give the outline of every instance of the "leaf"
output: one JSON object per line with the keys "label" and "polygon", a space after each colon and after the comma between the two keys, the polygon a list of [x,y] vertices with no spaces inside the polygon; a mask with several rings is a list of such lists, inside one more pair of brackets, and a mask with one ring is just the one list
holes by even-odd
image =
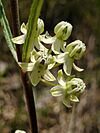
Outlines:
{"label": "leaf", "polygon": [[31,8],[29,17],[28,21],[27,34],[25,42],[23,45],[23,47],[22,60],[28,62],[29,60],[31,51],[33,47],[33,42],[34,40],[37,36],[37,30],[36,32],[37,28],[37,22],[39,17],[43,2],[43,0],[33,0],[33,2]]}
{"label": "leaf", "polygon": [[79,68],[79,67],[74,64],[76,63],[73,63],[73,67],[76,71],[81,72],[85,69]]}
{"label": "leaf", "polygon": [[73,102],[79,102],[79,98],[78,100],[77,96],[73,95],[70,95],[69,99]]}
{"label": "leaf", "polygon": [[58,71],[58,75],[57,79],[59,84],[63,86],[67,85],[66,84],[62,70],[60,70]]}
{"label": "leaf", "polygon": [[66,55],[65,60],[63,67],[64,71],[68,77],[69,76],[71,75],[72,65],[73,67],[73,60],[75,59],[68,57],[70,56]]}
{"label": "leaf", "polygon": [[15,37],[11,39],[13,43],[18,44],[23,44],[25,41],[26,35],[20,35],[22,36]]}
{"label": "leaf", "polygon": [[52,96],[56,96],[54,97],[63,95],[63,90],[61,86],[58,85],[56,86],[52,88],[51,87],[50,93],[51,91]]}
{"label": "leaf", "polygon": [[52,81],[56,80],[52,73],[48,70],[46,70],[43,76],[44,79],[48,81]]}
{"label": "leaf", "polygon": [[9,24],[7,18],[5,14],[4,8],[2,4],[1,0],[0,1],[0,21],[1,25],[3,28],[4,35],[9,48],[15,60],[18,61],[17,57],[16,48],[15,44],[13,43],[11,39],[12,39],[12,35]]}
{"label": "leaf", "polygon": [[18,62],[19,65],[25,73],[27,71],[32,71],[33,68],[35,63],[26,63]]}

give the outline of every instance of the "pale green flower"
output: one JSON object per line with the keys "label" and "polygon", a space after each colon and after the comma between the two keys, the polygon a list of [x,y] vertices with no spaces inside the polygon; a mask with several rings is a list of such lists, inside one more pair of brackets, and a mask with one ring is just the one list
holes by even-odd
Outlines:
{"label": "pale green flower", "polygon": [[63,21],[62,21],[56,25],[54,29],[54,33],[55,33],[57,38],[64,41],[68,39],[71,34],[72,30],[72,25],[70,23]]}
{"label": "pale green flower", "polygon": [[[47,50],[42,44],[40,41],[39,35],[43,33],[44,29],[44,23],[42,19],[38,18],[37,27],[37,33],[35,38],[33,42],[33,46],[37,48],[38,50],[42,50],[43,52],[44,49]],[[24,23],[22,24],[20,29],[23,34],[24,35],[21,35],[17,37],[12,38],[13,43],[18,44],[23,44],[25,41],[27,33],[27,25],[25,25]]]}
{"label": "pale green flower", "polygon": [[80,72],[84,70],[80,68],[75,65],[74,60],[79,60],[82,56],[84,53],[86,49],[86,48],[85,44],[81,41],[79,40],[77,40],[71,43],[66,46],[65,51],[64,53],[60,53],[56,58],[56,62],[63,64],[63,69],[67,76],[68,74],[68,76],[71,75],[72,67],[76,70]]}
{"label": "pale green flower", "polygon": [[73,58],[77,60],[81,58],[83,55],[86,49],[86,48],[85,44],[81,41],[79,40],[77,40],[71,43],[66,46],[66,52],[68,52],[69,56],[69,57]]}
{"label": "pale green flower", "polygon": [[72,25],[70,23],[63,21],[62,21],[56,25],[54,29],[55,36],[56,38],[54,42],[52,43],[52,47],[51,47],[53,52],[56,54],[60,54],[62,50],[63,51],[64,51],[66,44],[65,40],[67,40],[71,34],[72,30]]}
{"label": "pale green flower", "polygon": [[70,78],[66,80],[61,69],[60,71],[59,69],[58,74],[58,83],[60,84],[52,88],[51,89],[50,91],[52,95],[53,96],[58,97],[56,96],[61,96],[63,102],[67,107],[71,107],[71,103],[74,102],[79,102],[78,96],[83,92],[85,88],[85,84],[82,79],[78,78],[71,78],[70,80]]}
{"label": "pale green flower", "polygon": [[49,70],[50,69],[55,65],[55,57],[51,55],[49,55],[46,51],[46,53],[42,51],[37,52],[35,49],[31,52],[31,60],[30,58],[31,62],[29,63],[25,63],[19,62],[19,66],[21,67],[23,71],[28,71],[30,80],[31,80],[31,82],[35,87],[41,80],[42,79],[43,79],[47,81],[52,81],[56,80],[54,76],[53,75]]}

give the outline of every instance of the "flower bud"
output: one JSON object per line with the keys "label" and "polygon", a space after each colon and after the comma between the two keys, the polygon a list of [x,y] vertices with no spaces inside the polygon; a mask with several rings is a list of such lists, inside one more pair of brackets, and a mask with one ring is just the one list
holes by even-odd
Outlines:
{"label": "flower bud", "polygon": [[42,32],[43,34],[44,28],[44,23],[42,19],[38,18],[38,28],[37,32],[38,30],[38,34],[39,36]]}
{"label": "flower bud", "polygon": [[84,53],[86,49],[86,48],[85,44],[81,41],[79,40],[77,40],[73,42],[68,45],[67,44],[66,51],[67,52],[68,52],[70,57],[76,59],[77,60],[81,58]]}
{"label": "flower bud", "polygon": [[56,34],[56,37],[62,40],[63,40],[63,41],[68,39],[71,33],[72,29],[72,25],[70,23],[63,21],[62,21],[56,25],[54,29],[54,33]]}

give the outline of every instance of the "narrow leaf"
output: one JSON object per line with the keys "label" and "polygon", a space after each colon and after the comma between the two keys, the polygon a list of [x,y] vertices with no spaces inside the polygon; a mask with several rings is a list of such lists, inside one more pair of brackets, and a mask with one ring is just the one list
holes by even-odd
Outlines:
{"label": "narrow leaf", "polygon": [[9,24],[7,18],[5,14],[4,8],[2,3],[1,0],[0,1],[0,21],[1,25],[3,28],[4,35],[9,48],[15,60],[18,61],[17,56],[15,43],[14,45],[12,41],[11,38],[12,40],[12,35]]}
{"label": "narrow leaf", "polygon": [[35,38],[37,33],[36,32],[37,25],[37,21],[39,17],[43,2],[43,0],[33,0],[33,1],[29,17],[28,21],[27,34],[25,42],[23,46],[23,52],[22,56],[23,60],[24,61],[28,62],[29,60],[31,51],[33,47],[33,42]]}

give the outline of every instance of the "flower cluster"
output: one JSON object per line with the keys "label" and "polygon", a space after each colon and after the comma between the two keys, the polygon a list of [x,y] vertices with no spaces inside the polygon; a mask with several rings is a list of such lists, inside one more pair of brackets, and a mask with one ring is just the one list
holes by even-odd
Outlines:
{"label": "flower cluster", "polygon": [[[69,44],[66,43],[66,41],[69,37],[71,34],[72,30],[72,26],[70,23],[63,21],[59,23],[55,26],[54,31],[55,35],[53,37],[48,34],[50,33],[46,32],[45,34],[41,34],[44,32],[44,24],[43,20],[39,18],[37,24],[37,30],[35,38],[33,42],[33,47],[30,54],[30,62],[26,63],[27,62],[18,62],[23,71],[28,71],[29,76],[31,83],[35,86],[41,81],[42,81],[48,84],[52,82],[53,87],[50,91],[53,96],[60,96],[63,102],[67,107],[71,107],[72,102],[79,102],[78,96],[84,91],[85,87],[85,85],[82,79],[73,77],[71,71],[72,73],[72,68],[80,72],[84,70],[76,66],[74,62],[75,60],[79,60],[83,55],[86,49],[86,47],[84,43],[82,41],[78,40],[75,41]],[[23,35],[16,37],[12,39],[13,43],[18,44],[23,44],[25,41],[27,34],[27,23],[25,26],[24,22],[21,26],[21,31],[23,34]],[[58,72],[58,76],[56,77],[51,73],[51,69],[60,65],[63,65],[63,69],[59,70]],[[56,78],[57,80],[57,84],[55,84]]]}

